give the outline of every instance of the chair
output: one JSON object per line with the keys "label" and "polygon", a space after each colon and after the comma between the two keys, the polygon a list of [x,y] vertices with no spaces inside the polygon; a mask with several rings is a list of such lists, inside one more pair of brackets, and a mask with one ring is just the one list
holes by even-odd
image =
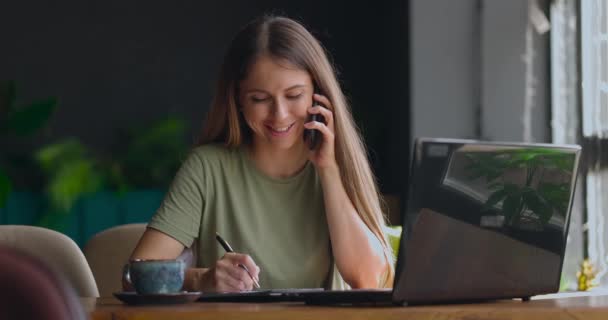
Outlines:
{"label": "chair", "polygon": [[388,238],[390,244],[392,248],[395,258],[398,253],[402,232],[402,228],[399,222],[401,219],[399,215],[401,207],[400,198],[398,195],[390,194],[382,194],[381,199],[383,199],[388,218],[389,225],[385,226],[384,231]]}
{"label": "chair", "polygon": [[84,297],[98,297],[99,293],[93,275],[85,257],[75,242],[67,236],[56,231],[40,227],[20,225],[0,225],[0,245],[2,245],[20,250],[37,258],[50,268],[54,272],[66,278],[76,291],[79,296]]}
{"label": "chair", "polygon": [[86,244],[83,251],[95,277],[100,294],[103,297],[112,296],[112,292],[117,292],[122,290],[121,276],[123,267],[128,260],[131,254],[146,228],[146,223],[135,223],[133,224],[120,225],[102,231],[94,235]]}
{"label": "chair", "polygon": [[[91,268],[99,289],[100,295],[104,297],[112,296],[112,293],[128,289],[123,287],[123,282],[121,279],[123,268],[142,235],[146,229],[147,224],[143,223],[135,223],[116,226],[102,231],[94,235],[87,243],[84,248],[84,254]],[[186,261],[186,266],[191,266],[194,264],[192,250],[187,248],[179,258]]]}
{"label": "chair", "polygon": [[74,290],[61,275],[53,272],[40,260],[18,249],[0,245],[0,314],[3,319],[38,319],[45,320],[68,319],[78,320],[87,318],[79,299]]}
{"label": "chair", "polygon": [[385,227],[385,233],[386,233],[396,259],[397,253],[398,255],[399,248],[402,232],[402,226],[389,226]]}

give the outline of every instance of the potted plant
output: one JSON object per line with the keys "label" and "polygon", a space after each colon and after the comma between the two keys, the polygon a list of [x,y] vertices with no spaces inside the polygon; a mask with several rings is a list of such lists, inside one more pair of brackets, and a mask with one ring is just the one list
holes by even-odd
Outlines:
{"label": "potted plant", "polygon": [[[188,147],[184,139],[187,127],[185,121],[178,117],[168,117],[149,124],[139,124],[130,129],[123,130],[116,138],[115,148],[108,152],[101,152],[85,145],[76,138],[63,138],[33,150],[14,150],[0,153],[0,223],[36,224],[66,233],[81,244],[92,234],[100,230],[117,224],[146,221],[159,204],[163,194],[186,154]],[[32,134],[43,128],[58,105],[56,98],[43,99],[21,107],[15,107],[16,93],[14,82],[8,82],[2,87],[0,111],[4,117],[0,118],[0,138],[13,141]],[[2,219],[2,210],[18,211],[20,216],[16,222],[8,218]],[[6,206],[10,195],[13,199],[11,209]],[[25,189],[33,191],[29,193],[19,192]]]}

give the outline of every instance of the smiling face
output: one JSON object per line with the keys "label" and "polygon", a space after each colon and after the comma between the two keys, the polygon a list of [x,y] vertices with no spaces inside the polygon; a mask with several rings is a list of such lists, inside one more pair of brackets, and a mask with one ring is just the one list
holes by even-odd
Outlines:
{"label": "smiling face", "polygon": [[307,110],[312,104],[313,85],[311,77],[307,71],[299,69],[289,62],[273,59],[266,55],[260,55],[249,68],[247,76],[239,85],[239,102],[244,118],[253,133],[253,144],[255,148],[286,149],[303,147],[303,126],[307,121],[308,115]]}

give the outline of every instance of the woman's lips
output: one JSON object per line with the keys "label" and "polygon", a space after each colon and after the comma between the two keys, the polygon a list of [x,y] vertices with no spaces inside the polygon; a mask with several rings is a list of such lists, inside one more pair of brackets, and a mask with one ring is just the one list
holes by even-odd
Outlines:
{"label": "woman's lips", "polygon": [[295,122],[287,126],[283,126],[277,127],[279,126],[274,126],[266,125],[267,129],[268,129],[272,136],[279,137],[287,135],[295,125]]}

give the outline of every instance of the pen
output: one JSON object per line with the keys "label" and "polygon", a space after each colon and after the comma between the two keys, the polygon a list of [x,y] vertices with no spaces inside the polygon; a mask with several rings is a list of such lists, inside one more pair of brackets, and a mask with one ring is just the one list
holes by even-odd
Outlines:
{"label": "pen", "polygon": [[[234,252],[234,251],[230,245],[216,232],[216,238],[217,240],[224,249],[225,251],[230,253]],[[256,288],[260,288],[260,285],[252,275],[246,266],[242,264],[238,264],[238,266],[246,271],[253,281]]]}

